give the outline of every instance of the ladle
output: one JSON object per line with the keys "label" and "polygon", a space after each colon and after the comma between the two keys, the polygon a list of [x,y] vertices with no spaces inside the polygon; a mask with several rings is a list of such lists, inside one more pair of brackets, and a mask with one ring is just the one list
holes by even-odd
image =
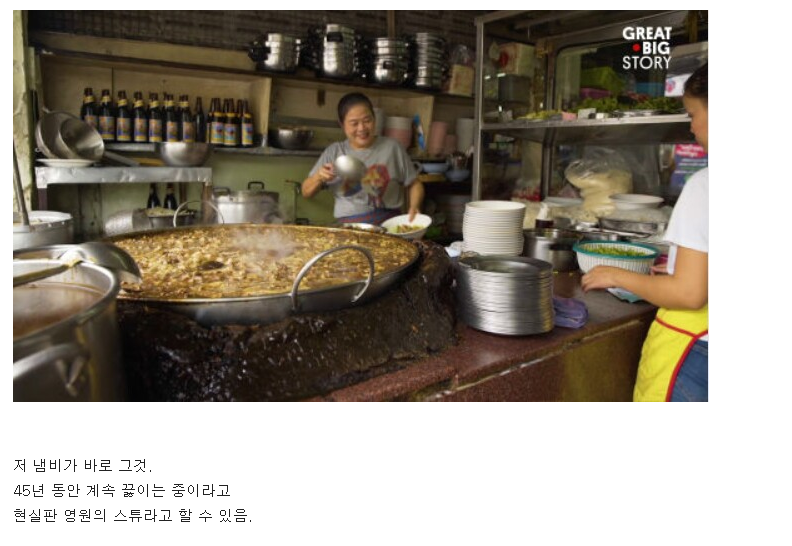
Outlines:
{"label": "ladle", "polygon": [[334,162],[334,167],[337,174],[348,181],[355,182],[360,182],[365,174],[366,170],[366,165],[361,160],[349,155],[343,155],[336,158]]}
{"label": "ladle", "polygon": [[[124,250],[114,245],[96,241],[72,245],[62,245],[66,250],[55,259],[61,264],[54,267],[31,272],[14,277],[14,287],[36,281],[45,279],[63,272],[82,262],[87,262],[102,266],[112,270],[118,274],[121,280],[131,282],[141,282],[141,273],[134,259]],[[36,256],[36,249],[24,250],[24,258],[51,257],[51,248],[41,247],[42,256]]]}

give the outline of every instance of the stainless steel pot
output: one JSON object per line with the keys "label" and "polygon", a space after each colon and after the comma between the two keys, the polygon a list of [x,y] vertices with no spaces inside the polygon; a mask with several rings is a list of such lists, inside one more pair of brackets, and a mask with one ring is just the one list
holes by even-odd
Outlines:
{"label": "stainless steel pot", "polygon": [[54,211],[31,211],[27,214],[31,225],[27,226],[22,225],[18,212],[14,212],[14,227],[13,250],[58,244],[70,244],[73,239],[73,220],[70,214]]}
{"label": "stainless steel pot", "polygon": [[[226,224],[243,223],[281,223],[282,219],[278,205],[279,193],[264,191],[264,183],[260,181],[250,181],[247,190],[232,191],[227,187],[215,187],[213,191],[212,200]],[[260,185],[259,189],[253,188]]]}
{"label": "stainless steel pot", "polygon": [[525,244],[523,255],[551,263],[555,271],[573,271],[578,269],[576,254],[572,247],[581,238],[577,232],[554,229],[533,229],[524,231]]}
{"label": "stainless steel pot", "polygon": [[[88,263],[79,263],[65,272],[42,281],[14,288],[14,342],[13,347],[14,401],[116,401],[125,399],[125,387],[116,317],[115,299],[120,288],[116,276],[107,269]],[[15,253],[14,276],[52,267],[59,264],[56,260],[40,259],[23,260],[25,251]]]}
{"label": "stainless steel pot", "polygon": [[[162,308],[185,315],[204,325],[231,324],[264,324],[280,320],[298,312],[315,312],[339,309],[368,301],[384,293],[396,282],[417,262],[419,255],[417,247],[405,239],[354,230],[303,226],[230,226],[226,225],[199,228],[213,230],[237,230],[242,235],[250,236],[252,231],[265,236],[270,229],[282,231],[310,230],[318,241],[332,234],[348,242],[320,252],[308,261],[294,279],[291,290],[283,293],[249,297],[164,299],[127,297],[123,294],[119,297],[128,301]],[[316,288],[300,291],[300,282],[316,263],[330,254],[349,248],[365,255],[369,265],[369,274],[365,280],[356,280],[324,288]],[[398,245],[408,250],[411,257],[405,265],[375,274],[374,252],[384,239],[390,245]],[[107,240],[113,243],[143,234],[114,237]],[[172,232],[182,230],[187,233],[196,227],[175,228]],[[146,235],[156,235],[156,231]]]}

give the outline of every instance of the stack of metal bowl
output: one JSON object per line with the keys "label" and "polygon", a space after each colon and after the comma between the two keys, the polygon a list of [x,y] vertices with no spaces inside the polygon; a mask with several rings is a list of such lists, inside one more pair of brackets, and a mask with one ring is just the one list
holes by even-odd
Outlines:
{"label": "stack of metal bowl", "polygon": [[299,62],[301,39],[291,35],[276,33],[269,33],[258,37],[251,45],[249,49],[249,57],[257,63],[256,70],[282,72],[286,73],[295,71]]}
{"label": "stack of metal bowl", "polygon": [[446,50],[446,40],[439,35],[423,32],[408,36],[409,47],[411,55],[409,80],[414,87],[433,90],[441,90],[449,69]]}
{"label": "stack of metal bowl", "polygon": [[325,77],[346,79],[358,75],[358,40],[352,28],[334,24],[329,24],[325,26],[321,41],[322,53],[321,64],[318,71]]}
{"label": "stack of metal bowl", "polygon": [[544,333],[552,330],[554,324],[553,295],[553,269],[550,263],[532,258],[508,256],[464,256],[458,261],[457,278],[457,299],[462,319],[467,325],[479,330],[502,335],[526,335]]}
{"label": "stack of metal bowl", "polygon": [[406,40],[387,38],[375,38],[369,44],[370,58],[370,65],[367,71],[368,76],[373,82],[388,85],[402,85],[406,80],[409,68],[409,54]]}

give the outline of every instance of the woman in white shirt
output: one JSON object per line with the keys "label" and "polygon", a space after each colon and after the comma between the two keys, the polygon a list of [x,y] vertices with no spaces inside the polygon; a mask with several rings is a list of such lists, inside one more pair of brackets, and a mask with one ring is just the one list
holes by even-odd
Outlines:
{"label": "woman in white shirt", "polygon": [[[708,168],[695,173],[687,182],[673,211],[665,237],[670,244],[669,259],[666,267],[653,268],[653,275],[643,275],[617,268],[600,266],[593,269],[581,279],[584,291],[617,287],[623,288],[660,307],[644,344],[634,394],[634,401],[706,401],[708,397]],[[708,70],[706,64],[697,70],[686,82],[683,103],[691,119],[691,129],[698,143],[708,150]]]}

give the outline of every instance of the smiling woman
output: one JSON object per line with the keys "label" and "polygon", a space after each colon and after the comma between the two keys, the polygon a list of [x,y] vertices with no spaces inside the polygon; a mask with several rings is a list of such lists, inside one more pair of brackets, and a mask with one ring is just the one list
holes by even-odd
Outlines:
{"label": "smiling woman", "polygon": [[[393,139],[377,135],[374,108],[368,97],[359,93],[350,93],[341,98],[338,105],[338,119],[347,139],[330,145],[323,153],[302,185],[302,195],[308,199],[323,189],[331,189],[335,198],[334,215],[341,223],[362,222],[378,224],[401,213],[405,198],[405,187],[408,195],[408,213],[411,219],[419,213],[424,194],[423,186],[417,179],[417,172],[411,160],[399,143]],[[343,164],[359,162],[365,167],[361,177],[357,172],[345,171],[337,160],[342,157],[346,157]]]}

